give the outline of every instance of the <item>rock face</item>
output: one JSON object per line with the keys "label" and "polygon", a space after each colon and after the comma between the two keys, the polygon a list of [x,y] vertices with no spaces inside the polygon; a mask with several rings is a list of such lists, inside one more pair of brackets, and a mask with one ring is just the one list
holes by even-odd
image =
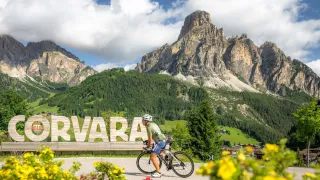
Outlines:
{"label": "rock face", "polygon": [[28,43],[26,47],[21,43],[16,40],[12,37],[7,35],[0,35],[0,72],[7,74],[12,77],[22,78],[26,76],[39,77],[43,80],[47,80],[52,82],[61,83],[67,83],[71,86],[77,85],[81,83],[85,78],[97,72],[91,68],[87,66],[79,60],[79,58],[57,45],[51,41],[32,42]]}
{"label": "rock face", "polygon": [[158,49],[143,56],[141,62],[137,64],[135,69],[140,72],[147,73],[159,73],[164,71],[172,75],[192,76],[196,79],[204,79],[207,81],[206,85],[213,87],[221,87],[226,86],[236,90],[249,90],[270,91],[274,93],[285,94],[288,88],[303,91],[310,95],[319,97],[320,79],[309,67],[297,60],[292,60],[281,51],[274,43],[268,42],[258,47],[244,34],[239,37],[225,38],[223,30],[218,28],[211,23],[210,14],[203,11],[196,11],[185,18],[185,21],[177,41],[171,45],[167,44]]}

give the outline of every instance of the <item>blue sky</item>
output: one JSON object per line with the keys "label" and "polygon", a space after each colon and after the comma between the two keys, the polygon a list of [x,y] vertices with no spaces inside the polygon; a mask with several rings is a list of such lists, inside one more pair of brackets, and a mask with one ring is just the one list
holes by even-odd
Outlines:
{"label": "blue sky", "polygon": [[320,75],[320,49],[319,45],[320,39],[320,0],[205,0],[111,0],[63,0],[63,6],[58,0],[34,0],[22,1],[0,0],[0,34],[8,34],[22,42],[35,42],[43,40],[51,40],[73,53],[87,64],[99,70],[120,66],[133,67],[141,58],[145,54],[167,43],[170,44],[177,40],[185,17],[196,10],[203,10],[209,12],[213,24],[224,30],[226,37],[245,33],[258,47],[266,41],[275,42],[287,55],[307,63],[312,68],[317,67]]}
{"label": "blue sky", "polygon": [[[320,19],[320,1],[318,0],[304,0],[303,3],[306,3],[308,6],[308,8],[302,11],[298,19],[300,21],[314,19]],[[312,52],[308,57],[308,59],[313,60],[320,59],[320,47],[316,48],[314,48],[313,47]]]}

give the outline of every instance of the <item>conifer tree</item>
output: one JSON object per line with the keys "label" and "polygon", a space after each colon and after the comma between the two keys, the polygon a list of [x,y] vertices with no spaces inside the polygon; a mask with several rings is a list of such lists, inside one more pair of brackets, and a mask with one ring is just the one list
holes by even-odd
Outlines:
{"label": "conifer tree", "polygon": [[191,110],[187,113],[186,117],[188,121],[188,126],[189,132],[191,136],[191,149],[194,155],[198,156],[201,160],[210,160],[218,158],[220,155],[222,141],[220,140],[220,136],[218,133],[218,127],[213,110],[212,106],[208,100],[203,100],[200,105],[199,108]]}

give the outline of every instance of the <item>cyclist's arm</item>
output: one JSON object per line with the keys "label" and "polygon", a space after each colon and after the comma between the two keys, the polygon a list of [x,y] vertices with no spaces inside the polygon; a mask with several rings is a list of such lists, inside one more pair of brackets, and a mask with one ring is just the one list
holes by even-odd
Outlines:
{"label": "cyclist's arm", "polygon": [[148,136],[148,143],[147,147],[150,148],[152,140],[152,136]]}
{"label": "cyclist's arm", "polygon": [[147,127],[147,130],[148,142],[147,148],[150,148],[152,141],[152,131],[150,127]]}

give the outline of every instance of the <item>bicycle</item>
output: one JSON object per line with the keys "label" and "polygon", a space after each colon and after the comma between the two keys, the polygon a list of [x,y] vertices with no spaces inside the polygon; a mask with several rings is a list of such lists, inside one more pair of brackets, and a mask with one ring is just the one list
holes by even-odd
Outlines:
{"label": "bicycle", "polygon": [[[162,157],[161,155],[157,155],[158,159],[159,166],[161,169],[162,163],[166,166],[167,171],[171,170],[172,169],[175,174],[183,178],[186,178],[192,175],[194,170],[194,163],[192,159],[187,153],[179,151],[175,152],[171,152],[172,148],[173,138],[169,137],[166,142],[167,145],[166,144],[165,148],[161,150],[166,152],[166,156]],[[148,144],[148,140],[144,141],[143,142],[145,151],[144,151],[137,157],[136,164],[139,170],[143,173],[148,174],[152,173],[156,171],[154,166],[150,158],[151,152],[151,150],[146,148]],[[181,171],[185,171],[186,169],[186,173],[183,174]],[[151,149],[153,149],[154,145],[153,143]],[[170,148],[166,149],[167,146]]]}

